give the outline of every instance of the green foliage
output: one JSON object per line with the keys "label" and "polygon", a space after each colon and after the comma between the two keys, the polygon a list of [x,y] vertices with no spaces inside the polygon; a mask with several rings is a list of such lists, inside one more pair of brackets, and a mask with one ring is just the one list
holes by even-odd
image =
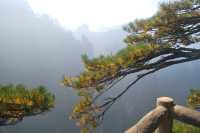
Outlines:
{"label": "green foliage", "polygon": [[[101,56],[97,58],[91,59],[88,58],[87,55],[83,55],[82,58],[85,65],[85,71],[78,76],[73,77],[65,76],[62,82],[65,86],[69,86],[77,89],[88,88],[95,88],[100,86],[101,81],[105,79],[110,77],[114,77],[122,71],[130,68],[130,66],[135,68],[140,66],[144,64],[145,62],[136,65],[136,62],[154,54],[155,53],[164,49],[168,47],[174,48],[173,45],[179,43],[186,45],[188,45],[193,42],[198,41],[196,34],[200,32],[199,28],[200,8],[200,2],[197,0],[184,0],[180,1],[167,2],[162,3],[158,11],[155,15],[150,18],[146,19],[136,20],[128,24],[124,29],[129,32],[129,35],[125,38],[125,42],[129,45],[117,53],[118,54],[107,56]],[[138,46],[133,46],[135,44]]]}
{"label": "green foliage", "polygon": [[[200,128],[192,126],[192,125],[185,124],[181,122],[175,120],[173,126],[173,133],[200,133]],[[187,100],[188,106],[194,109],[198,106],[200,105],[200,90],[195,89],[191,89],[189,95],[188,94]]]}
{"label": "green foliage", "polygon": [[0,85],[0,118],[8,119],[13,118],[20,118],[25,116],[26,115],[32,114],[40,112],[43,112],[48,110],[54,106],[55,97],[53,94],[49,93],[45,87],[41,86],[31,89],[27,88],[24,86],[20,84],[21,85],[15,85],[9,84],[11,85]]}
{"label": "green foliage", "polygon": [[173,126],[173,133],[200,133],[200,128],[195,127],[191,125],[185,124],[181,122],[177,121],[174,121]]}
{"label": "green foliage", "polygon": [[190,107],[195,108],[200,107],[200,90],[195,89],[191,89],[190,92],[190,93],[187,98],[187,102]]}
{"label": "green foliage", "polygon": [[180,1],[167,2],[162,3],[158,11],[155,15],[150,18],[146,19],[136,20],[128,24],[124,29],[129,32],[129,34],[124,41],[129,45],[117,53],[118,54],[107,56],[101,56],[93,59],[89,59],[86,54],[82,56],[85,67],[85,71],[79,75],[74,77],[65,76],[62,82],[64,85],[75,88],[79,90],[85,88],[94,88],[97,90],[102,87],[102,81],[107,78],[114,78],[122,71],[132,68],[137,68],[145,64],[145,61],[138,64],[138,61],[150,56],[154,54],[159,51],[164,50],[167,48],[174,48],[173,45],[179,43],[186,45],[189,45],[197,39],[195,34],[200,32],[199,28],[199,24],[200,12],[199,13],[200,6],[200,2],[197,0],[184,0]]}
{"label": "green foliage", "polygon": [[130,33],[127,37],[126,36],[125,42],[129,44],[137,44],[142,42],[144,43],[163,44],[167,43],[173,45],[177,43],[180,43],[184,45],[188,45],[199,40],[200,39],[196,38],[195,33],[199,33],[199,20],[200,12],[199,13],[200,6],[200,1],[198,0],[176,0],[178,1],[166,2],[162,3],[157,13],[153,16],[147,19],[136,20],[136,21],[130,23],[126,26],[123,28]]}
{"label": "green foliage", "polygon": [[62,82],[64,85],[72,87],[78,89],[92,87],[96,87],[96,89],[100,89],[101,87],[98,83],[99,81],[104,79],[106,77],[114,77],[117,73],[120,70],[124,69],[128,69],[129,67],[134,65],[136,61],[143,59],[154,53],[169,47],[167,45],[163,46],[151,44],[152,45],[141,44],[136,46],[129,45],[125,48],[119,51],[117,54],[108,56],[101,56],[97,58],[92,59],[88,59],[88,58],[85,54],[82,58],[85,66],[85,71],[78,76],[76,77],[67,77],[69,76],[64,77],[63,81]]}
{"label": "green foliage", "polygon": [[79,127],[80,127],[82,133],[87,133],[91,131],[92,131],[92,129],[96,128],[98,124],[98,118],[96,117],[96,113],[97,115],[99,111],[97,106],[95,106],[92,102],[92,101],[91,97],[87,94],[88,95],[80,94],[85,96],[82,96],[80,100],[75,106],[73,109],[73,110],[70,116],[70,119],[72,119],[76,121],[76,125]]}
{"label": "green foliage", "polygon": [[[99,116],[104,115],[106,110],[122,95],[129,89],[126,89],[116,97],[105,100],[103,104],[97,104],[95,97],[100,96],[104,91],[109,90],[110,86],[112,87],[114,81],[117,81],[129,74],[138,72],[138,76],[134,82],[127,87],[129,87],[143,77],[149,74],[169,66],[172,65],[192,60],[197,58],[193,51],[197,52],[197,49],[192,49],[188,50],[175,46],[178,44],[189,45],[195,42],[199,42],[198,34],[200,33],[200,0],[178,0],[176,1],[162,3],[157,13],[153,16],[146,19],[136,20],[130,23],[126,26],[124,28],[128,33],[127,37],[123,40],[127,43],[127,47],[121,50],[114,55],[104,56],[96,57],[98,58],[89,59],[87,55],[83,55],[82,59],[84,63],[85,70],[77,76],[72,77],[70,76],[65,76],[62,81],[63,85],[74,88],[80,97],[80,101],[75,105],[71,114],[71,118],[76,121],[78,126],[82,128],[82,132],[89,132],[98,125]],[[190,106],[194,106],[198,100],[192,93],[192,97],[188,97]],[[177,60],[175,59],[183,57],[183,60]],[[156,61],[152,63],[153,59],[157,59]],[[180,123],[176,125],[180,128]],[[138,70],[134,72],[130,70]],[[140,73],[142,70],[144,73]]]}

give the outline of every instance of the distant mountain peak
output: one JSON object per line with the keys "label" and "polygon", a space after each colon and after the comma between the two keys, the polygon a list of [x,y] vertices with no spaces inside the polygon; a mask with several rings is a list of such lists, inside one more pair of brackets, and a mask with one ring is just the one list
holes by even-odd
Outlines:
{"label": "distant mountain peak", "polygon": [[85,34],[83,33],[87,33],[90,32],[89,27],[88,25],[84,24],[80,26],[80,28],[79,26],[75,32],[79,32]]}

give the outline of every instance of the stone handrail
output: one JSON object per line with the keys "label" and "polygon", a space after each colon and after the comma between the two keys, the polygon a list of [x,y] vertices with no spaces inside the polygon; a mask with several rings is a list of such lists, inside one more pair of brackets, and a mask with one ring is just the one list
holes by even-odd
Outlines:
{"label": "stone handrail", "polygon": [[159,97],[161,98],[157,98],[157,107],[147,114],[136,124],[125,132],[126,133],[168,133],[172,133],[173,119],[175,119],[181,121],[185,123],[194,125],[195,126],[200,127],[200,112],[193,110],[189,108],[174,104],[174,100],[172,98],[168,97]]}
{"label": "stone handrail", "polygon": [[189,124],[199,127],[200,127],[200,112],[194,110],[178,105],[177,104],[174,108],[173,113],[173,117],[178,120],[183,122]]}

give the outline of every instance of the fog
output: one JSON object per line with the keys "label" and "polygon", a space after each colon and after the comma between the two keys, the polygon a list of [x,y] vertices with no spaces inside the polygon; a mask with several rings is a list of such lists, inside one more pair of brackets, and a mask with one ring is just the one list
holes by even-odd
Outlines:
{"label": "fog", "polygon": [[[47,86],[51,92],[55,94],[56,98],[55,108],[46,114],[31,117],[27,117],[21,122],[14,126],[0,127],[0,133],[78,133],[79,131],[74,122],[69,120],[68,117],[71,111],[73,105],[78,99],[75,91],[71,88],[61,87],[59,84],[63,75],[77,75],[84,69],[81,59],[81,55],[86,53],[90,58],[103,54],[111,54],[116,52],[125,46],[123,39],[126,35],[121,26],[108,29],[105,29],[105,31],[93,32],[89,30],[87,25],[83,25],[73,32],[65,29],[59,25],[59,23],[46,15],[40,15],[34,14],[27,2],[24,0],[0,0],[0,84],[6,84],[11,83],[15,84],[20,83],[31,87],[39,85]],[[131,126],[142,116],[154,107],[155,98],[164,95],[174,97],[176,102],[181,104],[185,104],[185,100],[190,88],[199,88],[200,84],[199,80],[200,70],[199,72],[200,61],[194,61],[192,62],[173,66],[147,77],[131,88],[129,92],[116,103],[108,112],[104,120],[103,125],[97,128],[94,132],[97,133],[119,133]],[[123,89],[132,79],[135,75],[132,75],[116,87],[114,91],[110,92],[108,95],[112,96]]]}
{"label": "fog", "polygon": [[[0,64],[0,74],[1,72],[0,81],[3,83],[12,82],[16,82],[21,81],[18,79],[22,79],[29,83],[35,84],[34,78],[35,79],[41,78],[41,82],[47,77],[53,77],[52,73],[59,73],[61,77],[64,71],[67,74],[78,74],[81,70],[81,55],[86,53],[91,57],[96,56],[102,54],[109,54],[115,52],[126,45],[122,43],[125,33],[120,27],[113,29],[108,30],[105,32],[90,32],[87,27],[84,25],[74,32],[68,31],[62,27],[57,22],[46,15],[39,16],[33,13],[33,12],[28,4],[25,0],[0,0],[0,16],[1,20],[0,25]],[[27,81],[27,75],[29,78],[32,74],[32,81]]]}
{"label": "fog", "polygon": [[127,34],[124,30],[123,32],[122,26],[121,26],[110,28],[105,29],[105,31],[94,32],[90,31],[87,25],[83,25],[80,27],[75,31],[73,33],[76,38],[80,39],[83,35],[88,38],[88,39],[93,45],[94,51],[94,55],[92,56],[107,55],[116,53],[119,50],[125,47],[126,45],[123,41],[123,40]]}
{"label": "fog", "polygon": [[[38,15],[34,14],[27,2],[24,0],[0,0],[0,74],[0,84],[10,84],[8,83],[16,84],[21,83],[29,87],[33,87],[39,85],[43,85],[48,87],[52,93],[54,93],[56,97],[56,107],[50,112],[44,115],[35,116],[26,118],[15,126],[3,127],[0,128],[0,132],[19,133],[33,133],[35,132],[42,133],[78,132],[79,130],[72,121],[67,120],[73,104],[78,100],[76,94],[72,89],[63,87],[59,85],[63,75],[78,75],[83,69],[83,65],[81,61],[81,55],[86,53],[89,57],[93,57],[103,53],[104,50],[107,50],[107,54],[112,52],[122,47],[120,41],[116,46],[112,45],[117,41],[122,39],[121,34],[121,29],[117,30],[95,33],[89,31],[85,32],[79,30],[72,32],[61,27],[58,22],[57,22],[46,15]],[[111,42],[112,46],[107,44]],[[107,36],[107,39],[103,39]],[[109,38],[108,33],[111,38]]]}
{"label": "fog", "polygon": [[[79,131],[74,124],[67,118],[73,104],[76,100],[76,94],[70,89],[62,88],[59,84],[64,74],[70,75],[74,75],[78,74],[82,71],[83,67],[81,60],[81,54],[88,53],[91,57],[93,49],[91,43],[87,39],[79,40],[74,37],[71,31],[67,31],[60,26],[57,22],[46,15],[39,16],[35,15],[25,0],[0,0],[0,72],[0,84],[6,84],[11,83],[16,84],[21,83],[29,87],[32,87],[40,85],[46,86],[56,97],[56,107],[51,111],[45,115],[25,118],[23,121],[15,126],[5,127],[0,127],[0,132],[18,133],[35,132],[42,133],[46,132],[51,133],[72,131],[71,132]],[[55,124],[57,120],[59,120],[59,124]]]}
{"label": "fog", "polygon": [[[86,40],[80,41],[74,38],[71,31],[67,31],[64,29],[57,23],[47,16],[37,16],[33,13],[31,9],[25,0],[0,0],[0,16],[1,20],[0,25],[0,63],[1,61],[0,70],[1,75],[0,77],[0,81],[5,83],[6,82],[16,81],[20,79],[26,80],[26,77],[32,75],[32,79],[31,83],[34,83],[34,79],[42,78],[41,80],[46,79],[43,77],[51,77],[53,73],[66,71],[71,72],[78,72],[81,68],[81,54],[86,53],[92,54],[92,47],[90,43]],[[88,47],[89,51],[88,50],[84,47]],[[43,74],[40,74],[42,70]],[[5,80],[9,78],[9,81]]]}

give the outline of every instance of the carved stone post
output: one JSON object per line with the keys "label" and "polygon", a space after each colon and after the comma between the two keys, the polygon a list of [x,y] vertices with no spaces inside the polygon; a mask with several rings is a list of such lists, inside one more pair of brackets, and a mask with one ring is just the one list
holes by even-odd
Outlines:
{"label": "carved stone post", "polygon": [[159,97],[161,98],[157,98],[157,106],[162,106],[166,108],[167,109],[167,113],[163,118],[160,123],[157,129],[156,128],[156,133],[172,133],[173,119],[172,115],[172,111],[174,104],[174,100],[172,98],[168,97]]}

